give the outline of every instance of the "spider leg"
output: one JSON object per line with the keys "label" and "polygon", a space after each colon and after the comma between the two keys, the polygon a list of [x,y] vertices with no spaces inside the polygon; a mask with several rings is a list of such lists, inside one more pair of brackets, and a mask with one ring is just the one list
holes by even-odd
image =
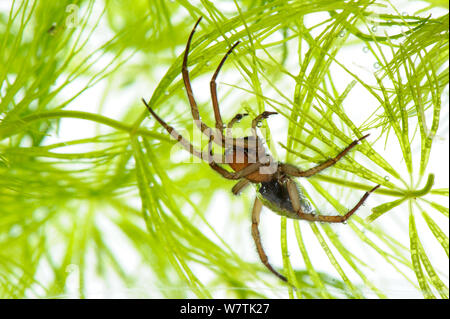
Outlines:
{"label": "spider leg", "polygon": [[257,171],[260,167],[265,164],[258,162],[252,163],[240,170],[235,172],[231,172],[225,169],[214,161],[214,155],[212,151],[212,140],[214,139],[214,135],[211,135],[208,145],[209,157],[209,164],[211,168],[223,176],[224,178],[232,180],[237,180],[245,177]]}
{"label": "spider leg", "polygon": [[363,195],[363,196],[355,206],[344,215],[333,216],[321,215],[316,215],[312,213],[307,213],[302,210],[299,199],[299,195],[298,190],[294,182],[290,178],[287,181],[287,187],[290,199],[294,210],[298,215],[298,219],[302,219],[310,221],[315,221],[331,223],[340,223],[344,222],[363,204],[370,194],[380,187],[380,184],[374,187]]}
{"label": "spider leg", "polygon": [[266,254],[263,248],[259,231],[258,226],[260,222],[260,215],[262,207],[262,203],[257,197],[255,200],[252,212],[252,236],[254,240],[257,250],[259,256],[262,263],[274,274],[283,281],[288,282],[286,277],[282,275],[273,268],[269,262]]}
{"label": "spider leg", "polygon": [[[188,67],[187,69],[188,56],[191,42],[196,29],[202,18],[201,16],[197,21],[189,36],[188,41],[186,45],[182,66],[182,75],[187,94],[191,108],[191,112],[196,126],[200,129],[202,133],[209,137],[211,130],[205,123],[203,123],[200,117],[198,107],[194,97],[192,87],[190,81]],[[222,145],[218,138],[215,144]]]}
{"label": "spider leg", "polygon": [[171,136],[179,142],[180,142],[183,147],[184,148],[192,154],[197,157],[201,159],[205,159],[205,158],[209,160],[209,156],[208,154],[204,154],[196,149],[195,149],[193,145],[180,134],[172,127],[170,126],[156,114],[143,98],[141,99],[149,111],[153,116],[167,131]]}
{"label": "spider leg", "polygon": [[335,157],[328,160],[323,163],[316,166],[307,170],[303,171],[295,166],[290,164],[284,164],[280,163],[281,171],[289,175],[299,177],[308,177],[312,176],[329,167],[333,165],[349,152],[352,148],[358,144],[358,142],[368,137],[371,134],[367,134],[359,139],[355,140],[351,143]]}
{"label": "spider leg", "polygon": [[211,94],[214,113],[215,118],[216,122],[216,126],[217,130],[223,133],[224,126],[222,120],[219,107],[217,95],[217,88],[216,79],[221,69],[227,58],[231,53],[236,46],[241,42],[239,41],[235,42],[231,48],[230,48],[222,59],[215,72],[210,82],[210,88]]}
{"label": "spider leg", "polygon": [[239,182],[234,185],[232,189],[232,193],[235,195],[239,195],[242,190],[247,187],[250,183],[247,179],[241,179]]}

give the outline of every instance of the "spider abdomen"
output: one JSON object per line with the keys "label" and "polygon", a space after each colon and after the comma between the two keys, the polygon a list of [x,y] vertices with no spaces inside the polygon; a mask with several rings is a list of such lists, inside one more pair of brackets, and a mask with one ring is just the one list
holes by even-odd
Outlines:
{"label": "spider abdomen", "polygon": [[[286,183],[281,183],[276,179],[266,182],[262,182],[259,187],[257,195],[262,202],[266,206],[276,213],[283,216],[294,219],[300,219],[297,213],[293,208],[292,204],[287,187]],[[303,212],[307,213],[311,213],[313,210],[310,203],[307,198],[303,194],[302,189],[296,182],[295,184],[298,189],[299,199],[300,205]]]}

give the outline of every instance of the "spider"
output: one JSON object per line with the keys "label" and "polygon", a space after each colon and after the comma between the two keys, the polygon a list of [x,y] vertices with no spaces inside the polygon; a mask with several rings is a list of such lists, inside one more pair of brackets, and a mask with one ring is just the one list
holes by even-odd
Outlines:
{"label": "spider", "polygon": [[[188,56],[191,42],[196,29],[202,18],[200,16],[191,32],[186,45],[181,71],[191,109],[192,116],[198,128],[209,138],[208,147],[208,153],[199,151],[186,139],[157,115],[144,99],[141,99],[150,113],[167,131],[174,138],[188,151],[195,156],[208,161],[211,168],[227,179],[238,181],[232,189],[232,193],[237,195],[250,184],[255,184],[257,192],[252,211],[252,226],[251,230],[260,260],[272,273],[285,282],[288,282],[287,278],[272,267],[263,248],[258,227],[260,222],[260,214],[263,205],[280,215],[289,218],[306,220],[311,222],[342,223],[348,220],[365,201],[380,185],[374,187],[363,195],[357,204],[344,215],[333,216],[316,214],[308,200],[303,193],[301,186],[294,181],[292,177],[310,177],[335,164],[362,140],[368,138],[368,134],[352,142],[337,155],[318,165],[306,170],[302,170],[294,165],[274,161],[270,154],[266,152],[263,141],[257,136],[256,128],[260,122],[277,113],[265,111],[256,117],[252,122],[252,135],[241,138],[232,138],[228,133],[235,123],[249,114],[236,114],[226,126],[228,134],[223,135],[225,127],[220,114],[217,96],[216,79],[227,58],[240,41],[234,43],[221,60],[210,82],[210,89],[215,119],[215,130],[202,123],[191,85],[187,65]],[[224,149],[225,163],[229,165],[233,171],[227,170],[216,161],[212,149],[212,141]]]}

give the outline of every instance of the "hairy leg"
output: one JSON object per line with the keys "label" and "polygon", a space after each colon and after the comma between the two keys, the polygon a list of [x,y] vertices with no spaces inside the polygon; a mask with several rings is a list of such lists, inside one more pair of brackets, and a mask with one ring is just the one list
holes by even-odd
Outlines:
{"label": "hairy leg", "polygon": [[344,156],[355,146],[362,140],[368,137],[370,135],[368,134],[357,140],[355,140],[350,144],[335,157],[328,160],[323,163],[316,166],[310,169],[304,171],[291,164],[280,164],[281,171],[289,175],[299,177],[308,177],[312,176],[329,167],[336,163]]}
{"label": "hairy leg", "polygon": [[232,189],[232,193],[235,195],[239,195],[243,189],[244,189],[251,183],[246,179],[241,179],[239,182],[234,185]]}
{"label": "hairy leg", "polygon": [[180,134],[172,127],[159,117],[146,102],[143,98],[142,100],[143,102],[149,111],[156,120],[166,129],[168,133],[182,145],[184,149],[185,149],[195,156],[201,159],[203,159],[209,161],[210,159],[209,160],[210,155],[202,152],[198,150],[186,139]]}
{"label": "hairy leg", "polygon": [[262,202],[256,197],[254,204],[252,212],[252,236],[254,240],[257,250],[259,256],[262,263],[274,274],[283,281],[288,282],[286,277],[282,275],[273,268],[269,262],[266,254],[263,248],[259,231],[258,226],[260,222],[260,215],[262,207]]}
{"label": "hairy leg", "polygon": [[344,222],[357,211],[358,208],[363,204],[370,194],[380,187],[380,184],[374,187],[363,195],[359,202],[350,210],[344,215],[332,216],[322,215],[318,215],[311,213],[303,212],[300,203],[298,190],[294,182],[289,178],[287,182],[287,187],[292,206],[294,210],[297,214],[299,219],[311,221],[325,222],[330,223],[340,223]]}
{"label": "hairy leg", "polygon": [[[201,120],[197,104],[195,100],[192,88],[190,81],[189,72],[187,67],[188,57],[191,42],[196,29],[202,18],[201,16],[197,21],[189,36],[186,46],[182,66],[182,75],[187,94],[191,108],[192,116],[196,125],[201,131],[203,133],[209,137],[210,132],[213,130],[209,127]],[[221,145],[220,139],[216,139],[216,144]]]}
{"label": "hairy leg", "polygon": [[224,129],[219,107],[217,95],[217,88],[216,79],[221,69],[227,58],[231,53],[233,50],[240,42],[238,41],[230,48],[222,59],[215,72],[210,82],[210,88],[213,107],[216,123],[216,129],[220,131],[223,135],[223,129]]}

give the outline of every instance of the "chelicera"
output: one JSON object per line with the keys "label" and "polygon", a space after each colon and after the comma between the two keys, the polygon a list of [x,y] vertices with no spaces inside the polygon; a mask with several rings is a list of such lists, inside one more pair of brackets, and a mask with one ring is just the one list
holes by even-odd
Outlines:
{"label": "chelicera", "polygon": [[[292,177],[310,177],[333,165],[341,159],[362,140],[370,136],[368,134],[355,140],[334,157],[310,169],[303,170],[293,165],[274,161],[270,154],[265,150],[263,140],[257,136],[256,128],[261,121],[276,113],[266,111],[257,116],[252,122],[252,135],[240,138],[235,138],[228,134],[233,125],[248,114],[236,114],[225,127],[222,120],[218,103],[216,84],[216,79],[224,63],[233,50],[239,43],[239,41],[234,44],[223,57],[210,82],[210,88],[215,119],[215,129],[210,128],[201,120],[191,85],[187,66],[188,54],[192,38],[201,19],[200,17],[191,32],[187,42],[182,65],[182,74],[193,118],[197,126],[209,139],[207,154],[198,150],[186,139],[159,117],[147,103],[142,99],[146,107],[156,120],[188,151],[195,156],[208,161],[211,168],[227,179],[238,181],[232,189],[232,193],[237,195],[246,187],[251,184],[256,184],[257,193],[252,210],[252,235],[261,261],[270,271],[283,281],[287,282],[287,278],[274,269],[270,263],[262,245],[258,227],[262,206],[266,206],[276,213],[289,218],[306,220],[311,222],[342,223],[352,216],[365,201],[380,185],[374,187],[364,194],[357,204],[344,215],[333,216],[316,214],[299,185],[294,181]],[[233,172],[226,169],[216,161],[212,149],[213,142],[221,146],[224,150],[225,163],[229,165]]]}

